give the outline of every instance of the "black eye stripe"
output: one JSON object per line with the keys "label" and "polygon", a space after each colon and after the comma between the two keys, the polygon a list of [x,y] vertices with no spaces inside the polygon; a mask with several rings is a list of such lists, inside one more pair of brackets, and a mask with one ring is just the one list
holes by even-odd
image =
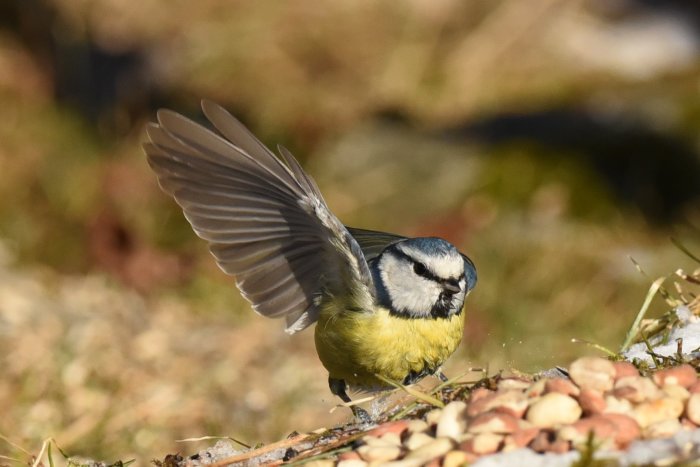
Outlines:
{"label": "black eye stripe", "polygon": [[420,276],[438,283],[441,284],[459,285],[459,281],[464,278],[464,273],[457,279],[449,278],[451,279],[443,279],[434,274],[422,263],[413,258],[397,248],[395,244],[389,247],[393,253],[402,258],[413,263],[413,269],[416,274]]}
{"label": "black eye stripe", "polygon": [[416,274],[420,276],[427,276],[428,272],[426,266],[422,263],[415,261],[414,262],[413,269]]}

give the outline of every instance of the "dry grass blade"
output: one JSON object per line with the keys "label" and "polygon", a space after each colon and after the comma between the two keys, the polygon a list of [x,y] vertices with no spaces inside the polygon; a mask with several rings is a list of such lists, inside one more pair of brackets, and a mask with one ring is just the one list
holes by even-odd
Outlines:
{"label": "dry grass blade", "polygon": [[250,450],[251,446],[235,438],[227,436],[201,436],[203,437],[180,439],[175,442],[196,442],[210,440],[229,440],[234,442]]}
{"label": "dry grass blade", "polygon": [[627,334],[619,352],[623,352],[629,348],[638,334],[642,320],[646,314],[651,303],[655,295],[657,294],[666,278],[662,277],[655,280],[650,287],[647,293],[645,300],[632,325]]}
{"label": "dry grass blade", "polygon": [[415,389],[406,386],[377,374],[376,377],[386,383],[389,384],[398,389],[401,389],[409,394],[414,397],[420,400],[436,407],[442,408],[446,405],[443,402],[436,398]]}
{"label": "dry grass blade", "polygon": [[228,457],[207,465],[211,467],[222,467],[231,464],[248,460],[262,455],[278,449],[284,449],[293,446],[309,437],[307,434],[300,434],[300,435],[274,443],[237,455]]}
{"label": "dry grass blade", "polygon": [[700,263],[700,257],[699,257],[695,255],[686,247],[680,241],[673,237],[669,238],[673,244],[690,258],[699,263]]}
{"label": "dry grass blade", "polygon": [[619,358],[618,354],[605,347],[600,344],[578,338],[572,338],[571,341],[573,343],[578,343],[586,345],[602,352],[611,357],[615,358]]}

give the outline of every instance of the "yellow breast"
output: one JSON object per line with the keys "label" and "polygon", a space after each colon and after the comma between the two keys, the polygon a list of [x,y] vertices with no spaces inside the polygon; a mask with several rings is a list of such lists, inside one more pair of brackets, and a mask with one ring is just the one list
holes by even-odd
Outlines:
{"label": "yellow breast", "polygon": [[387,386],[382,381],[376,378],[376,374],[400,383],[411,373],[416,374],[427,371],[433,373],[456,350],[462,338],[465,311],[446,319],[412,319],[393,316],[385,308],[378,308],[372,313],[341,311],[334,307],[328,306],[323,308],[316,326],[315,335],[316,348],[320,359],[328,371],[331,378],[344,380],[350,385],[368,389]]}

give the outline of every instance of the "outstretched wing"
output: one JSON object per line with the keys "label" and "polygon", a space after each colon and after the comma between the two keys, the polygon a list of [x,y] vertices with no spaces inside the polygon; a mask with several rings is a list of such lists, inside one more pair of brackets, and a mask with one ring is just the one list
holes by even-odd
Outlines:
{"label": "outstretched wing", "polygon": [[284,164],[236,119],[218,105],[204,100],[202,106],[205,115],[221,136],[182,116],[167,110],[158,111],[158,123],[148,125],[147,132],[150,141],[143,145],[150,165],[156,173],[161,187],[175,198],[197,235],[208,241],[212,253],[222,270],[235,276],[237,285],[259,314],[269,317],[285,317],[289,334],[303,329],[318,319],[320,297],[324,289],[334,295],[371,301],[373,294],[372,279],[360,247],[340,221],[330,212],[315,183],[286,149],[280,148]]}
{"label": "outstretched wing", "polygon": [[346,226],[347,229],[359,245],[367,262],[369,262],[378,256],[384,249],[390,245],[406,239],[408,238],[398,235],[384,232],[355,228]]}

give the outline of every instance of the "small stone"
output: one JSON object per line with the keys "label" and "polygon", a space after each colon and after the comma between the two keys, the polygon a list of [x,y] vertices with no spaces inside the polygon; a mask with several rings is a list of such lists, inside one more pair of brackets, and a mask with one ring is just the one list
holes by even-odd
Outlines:
{"label": "small stone", "polygon": [[474,434],[491,432],[489,433],[507,434],[512,433],[519,429],[519,419],[509,414],[492,411],[481,414],[473,418],[468,425],[467,431]]}
{"label": "small stone", "polygon": [[386,443],[391,445],[400,446],[401,444],[401,437],[398,433],[394,432],[387,432],[379,438],[382,441]]}
{"label": "small stone", "polygon": [[472,403],[489,395],[494,393],[494,391],[481,387],[480,387],[471,391],[470,396],[470,403]]}
{"label": "small stone", "polygon": [[578,397],[579,403],[585,414],[589,415],[602,413],[606,408],[605,400],[601,392],[589,389],[582,389]]}
{"label": "small stone", "polygon": [[426,433],[420,432],[418,433],[413,433],[405,440],[403,444],[409,451],[413,451],[423,446],[432,442],[435,438]]}
{"label": "small stone", "polygon": [[320,459],[318,460],[313,460],[306,463],[303,465],[310,467],[335,467],[335,463],[333,460],[329,459]]}
{"label": "small stone", "polygon": [[583,357],[574,361],[569,368],[569,373],[572,380],[582,389],[592,389],[604,392],[612,389],[616,372],[613,363],[608,360],[597,357]]}
{"label": "small stone", "polygon": [[379,446],[363,445],[356,449],[362,459],[368,462],[385,462],[397,459],[401,454],[401,449],[396,446],[391,446],[387,445],[383,446]]}
{"label": "small stone", "polygon": [[608,439],[612,443],[618,427],[610,420],[600,415],[594,416],[578,420],[571,425],[566,426],[560,429],[558,433],[558,438],[566,441],[570,441],[573,445],[579,445],[587,443],[591,433],[598,444]]}
{"label": "small stone", "polygon": [[640,403],[644,401],[657,399],[663,395],[658,386],[651,379],[641,376],[629,376],[618,379],[615,383],[613,395],[619,399],[624,399],[634,403]]}
{"label": "small stone", "polygon": [[467,416],[472,417],[491,410],[507,413],[519,418],[523,416],[528,406],[528,401],[527,397],[522,391],[516,390],[503,391],[495,392],[478,400],[467,407]]}
{"label": "small stone", "polygon": [[466,417],[466,403],[459,401],[452,401],[443,408],[442,413],[437,423],[436,437],[448,437],[456,440],[465,432],[467,424]]}
{"label": "small stone", "polygon": [[466,452],[478,455],[492,454],[498,451],[504,438],[503,435],[492,433],[480,433],[461,443],[460,448]]}
{"label": "small stone", "polygon": [[408,433],[419,433],[427,431],[429,427],[428,423],[419,419],[416,419],[408,421],[407,430]]}
{"label": "small stone", "polygon": [[698,425],[693,422],[687,418],[683,417],[682,419],[681,417],[681,424],[683,429],[685,430],[692,431],[698,429]]}
{"label": "small stone", "polygon": [[465,451],[454,450],[447,453],[444,457],[442,463],[442,467],[459,467],[464,465],[473,460]]}
{"label": "small stone", "polygon": [[359,458],[359,454],[357,459],[350,459],[344,460],[342,459],[338,461],[337,467],[367,467],[368,463],[360,459]]}
{"label": "small stone", "polygon": [[407,454],[404,459],[409,460],[420,461],[421,463],[425,463],[433,459],[444,455],[453,449],[454,443],[451,439],[445,438],[436,438],[430,443],[408,453]]}
{"label": "small stone", "polygon": [[556,392],[570,396],[577,396],[580,394],[580,390],[571,380],[563,378],[556,378],[547,380],[545,386],[545,393]]}
{"label": "small stone", "polygon": [[558,439],[551,443],[547,451],[559,454],[562,454],[571,450],[571,443],[564,440]]}
{"label": "small stone", "polygon": [[436,426],[442,414],[442,409],[437,408],[428,412],[425,416],[425,420],[429,427]]}
{"label": "small stone", "polygon": [[615,370],[615,374],[614,379],[618,380],[625,377],[634,376],[639,376],[639,372],[637,368],[631,363],[627,361],[617,361],[612,363]]}
{"label": "small stone", "polygon": [[628,444],[637,439],[641,436],[641,430],[639,425],[635,419],[628,415],[622,414],[604,414],[600,416],[612,422],[617,428],[615,439],[617,446],[621,448],[626,448]]}
{"label": "small stone", "polygon": [[522,428],[504,437],[504,446],[503,450],[519,449],[528,446],[536,436],[540,433],[540,428],[534,427]]}
{"label": "small stone", "polygon": [[663,386],[669,384],[674,384],[688,388],[698,381],[696,370],[689,364],[683,364],[678,366],[657,371],[653,376],[654,382],[660,386]]}
{"label": "small stone", "polygon": [[682,401],[686,401],[690,396],[689,390],[684,387],[679,385],[672,384],[670,385],[664,385],[662,388],[663,393],[668,396]]}
{"label": "small stone", "polygon": [[700,393],[700,380],[693,383],[689,388],[688,386],[688,390],[691,394],[696,393]]}
{"label": "small stone", "polygon": [[531,405],[526,414],[526,419],[534,425],[541,428],[548,428],[557,426],[563,424],[568,424],[578,420],[581,415],[582,410],[577,401],[569,396],[554,392],[545,395]]}
{"label": "small stone", "polygon": [[659,399],[642,403],[636,406],[633,410],[632,415],[643,429],[655,423],[671,419],[678,419],[684,411],[683,403],[679,400],[668,397],[664,397]]}
{"label": "small stone", "polygon": [[625,399],[619,399],[612,395],[609,395],[604,398],[606,406],[604,413],[610,413],[629,414],[633,411],[633,406],[631,402]]}
{"label": "small stone", "polygon": [[529,445],[530,448],[535,451],[541,453],[548,451],[551,445],[555,440],[555,436],[553,432],[549,431],[542,430],[532,440]]}
{"label": "small stone", "polygon": [[380,425],[367,432],[367,435],[375,436],[380,437],[387,433],[391,433],[400,434],[409,426],[409,422],[406,420],[400,420],[398,421],[388,422]]}
{"label": "small stone", "polygon": [[525,391],[525,395],[529,398],[533,398],[538,397],[544,394],[546,385],[549,380],[543,378],[531,384],[529,388]]}
{"label": "small stone", "polygon": [[667,419],[651,424],[644,429],[644,438],[666,438],[672,436],[682,429],[681,422],[677,419]]}
{"label": "small stone", "polygon": [[365,462],[361,460],[360,455],[355,451],[347,451],[342,453],[338,456],[338,460],[341,461],[352,461],[357,460],[361,462]]}
{"label": "small stone", "polygon": [[530,387],[533,381],[522,378],[516,377],[508,377],[500,380],[497,384],[498,390],[502,391],[509,390],[516,390],[523,391]]}
{"label": "small stone", "polygon": [[692,393],[686,403],[685,412],[686,417],[692,422],[697,425],[700,425],[700,393]]}

